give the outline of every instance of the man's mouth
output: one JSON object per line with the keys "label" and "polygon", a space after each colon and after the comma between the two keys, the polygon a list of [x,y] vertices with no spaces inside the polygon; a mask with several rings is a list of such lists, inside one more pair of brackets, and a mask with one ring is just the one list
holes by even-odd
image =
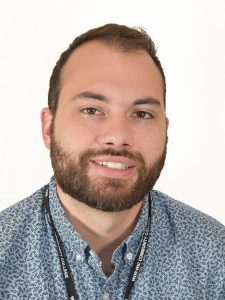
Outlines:
{"label": "man's mouth", "polygon": [[135,163],[131,160],[127,158],[123,157],[110,156],[102,156],[100,157],[96,157],[95,159],[91,159],[90,162],[91,169],[94,174],[98,174],[104,177],[115,178],[127,178],[135,174]]}
{"label": "man's mouth", "polygon": [[95,163],[102,166],[113,169],[125,170],[126,169],[130,168],[132,167],[125,164],[117,162],[106,162],[102,161],[104,162],[92,161]]}

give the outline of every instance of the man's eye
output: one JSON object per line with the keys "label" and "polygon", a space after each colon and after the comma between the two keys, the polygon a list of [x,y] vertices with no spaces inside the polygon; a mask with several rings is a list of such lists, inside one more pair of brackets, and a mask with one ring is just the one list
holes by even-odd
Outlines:
{"label": "man's eye", "polygon": [[139,111],[135,113],[138,118],[147,119],[153,118],[152,117],[152,115],[150,113],[143,111]]}
{"label": "man's eye", "polygon": [[86,114],[90,114],[94,115],[101,114],[101,112],[95,108],[91,107],[86,108],[82,109],[82,112]]}

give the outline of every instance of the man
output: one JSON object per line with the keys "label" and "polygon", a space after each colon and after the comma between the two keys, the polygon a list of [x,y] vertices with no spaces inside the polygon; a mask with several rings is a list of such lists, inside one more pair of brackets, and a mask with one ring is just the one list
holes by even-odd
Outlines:
{"label": "man", "polygon": [[166,155],[168,121],[165,112],[166,85],[163,70],[156,54],[154,43],[144,31],[114,24],[108,24],[99,28],[93,29],[75,39],[68,49],[62,54],[53,71],[50,82],[48,107],[41,111],[42,132],[45,145],[50,151],[54,175],[50,183],[26,199],[3,211],[0,216],[1,231],[0,286],[0,299],[90,299],[163,299],[220,300],[225,299],[225,227],[210,217],[171,198],[153,189],[163,167]]}

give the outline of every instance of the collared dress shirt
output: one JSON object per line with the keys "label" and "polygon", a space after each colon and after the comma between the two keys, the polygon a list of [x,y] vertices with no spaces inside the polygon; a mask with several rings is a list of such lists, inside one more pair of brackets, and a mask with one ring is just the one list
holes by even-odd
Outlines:
{"label": "collared dress shirt", "polygon": [[[53,176],[49,185],[45,186],[27,198],[0,213],[0,300],[64,300],[68,299],[67,293],[55,242],[44,210],[43,201],[46,190],[49,186],[50,209],[55,226],[62,241],[62,246],[69,265],[78,299],[83,300],[117,300],[124,299],[128,279],[148,221],[149,199],[148,194],[144,199],[141,211],[135,229],[113,253],[112,262],[115,266],[113,274],[108,277],[102,271],[100,259],[79,234],[67,219],[56,192],[56,182]],[[200,212],[157,191],[151,191],[151,228],[150,235],[143,261],[136,281],[131,293],[130,300],[225,300],[225,227],[214,219]]]}

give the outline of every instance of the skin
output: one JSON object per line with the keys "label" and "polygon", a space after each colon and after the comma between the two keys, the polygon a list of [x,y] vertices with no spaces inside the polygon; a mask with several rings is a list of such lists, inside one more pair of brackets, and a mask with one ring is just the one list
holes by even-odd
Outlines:
{"label": "skin", "polygon": [[[63,148],[77,157],[79,153],[89,149],[98,150],[112,148],[116,150],[124,149],[141,153],[147,165],[156,160],[162,152],[166,141],[168,121],[166,117],[164,105],[162,76],[147,52],[139,51],[124,53],[116,49],[112,49],[96,40],[84,44],[73,52],[62,71],[61,78],[61,91],[57,110],[54,122],[54,136]],[[103,269],[106,274],[111,274],[113,270],[111,258],[113,252],[116,248],[132,231],[136,223],[142,203],[141,201],[130,209],[118,212],[104,212],[92,208],[65,194],[57,184],[57,192],[68,219],[103,261]],[[89,177],[100,182],[106,177],[119,178],[127,180],[127,184],[132,185],[137,178],[135,163],[129,171],[119,170],[98,166],[91,161],[87,172]],[[50,150],[51,137],[50,128],[53,116],[49,108],[44,108],[41,113],[43,139],[46,147]],[[103,161],[126,163],[134,163],[122,157],[103,156],[94,159]]]}

